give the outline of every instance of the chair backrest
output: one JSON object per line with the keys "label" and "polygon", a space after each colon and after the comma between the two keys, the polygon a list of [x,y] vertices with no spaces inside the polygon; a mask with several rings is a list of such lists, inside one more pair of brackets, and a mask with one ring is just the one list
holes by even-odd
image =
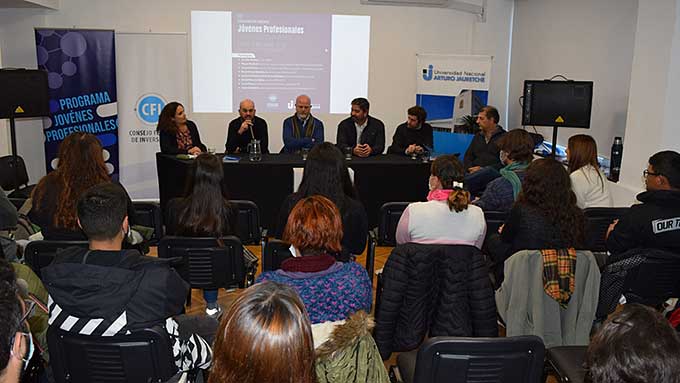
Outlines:
{"label": "chair backrest", "polygon": [[162,216],[161,208],[159,204],[152,202],[133,202],[136,215],[136,220],[135,224],[153,228],[154,232],[150,240],[150,244],[155,245],[164,235]]}
{"label": "chair backrest", "polygon": [[275,239],[271,239],[266,243],[263,256],[262,271],[271,271],[279,269],[284,260],[293,256],[289,250],[290,244],[281,240]]}
{"label": "chair backrest", "polygon": [[130,382],[134,383],[163,382],[171,378],[177,370],[172,353],[171,343],[167,333],[160,325],[126,335],[121,335],[106,337],[82,335],[75,333],[70,333],[54,327],[48,327],[48,343],[50,351],[50,361],[55,379],[57,383],[74,382]]}
{"label": "chair backrest", "polygon": [[246,274],[242,243],[237,237],[233,236],[222,237],[223,247],[219,244],[217,238],[199,238],[164,236],[158,244],[158,258],[181,258],[182,262],[176,266],[178,273],[190,284],[192,288],[211,289],[238,287],[244,287]]}
{"label": "chair backrest", "polygon": [[383,204],[380,210],[380,214],[378,230],[378,246],[396,246],[396,234],[397,226],[403,212],[410,202],[389,202],[384,204]]}
{"label": "chair backrest", "polygon": [[23,198],[9,198],[10,201],[16,208],[18,210],[23,206],[27,199]]}
{"label": "chair backrest", "polygon": [[437,337],[428,339],[420,348],[418,352],[413,383],[438,383],[491,382],[509,383],[513,382],[537,383],[541,381],[543,370],[545,348],[540,338],[536,336],[521,336],[505,338],[471,338]]}
{"label": "chair backrest", "polygon": [[252,245],[260,243],[262,230],[260,223],[259,207],[254,202],[246,200],[229,200],[238,210],[238,235],[244,245],[245,244]]}
{"label": "chair backrest", "polygon": [[667,257],[657,257],[653,256],[654,252],[650,254],[641,265],[629,271],[624,282],[623,293],[629,303],[639,303],[652,306],[657,306],[672,297],[680,297],[680,255],[674,255],[666,252]]}
{"label": "chair backrest", "polygon": [[18,188],[22,185],[27,185],[29,180],[24,160],[19,156],[8,155],[6,156],[0,157],[0,187],[5,190],[13,190]]}
{"label": "chair backrest", "polygon": [[508,212],[500,211],[484,211],[484,215],[486,223],[487,228],[486,229],[487,236],[493,233],[497,233],[500,226],[503,225],[508,216]]}
{"label": "chair backrest", "polygon": [[24,250],[24,255],[25,263],[35,272],[38,277],[41,277],[41,270],[42,268],[50,265],[58,252],[66,248],[74,246],[88,248],[88,241],[61,241],[37,240],[35,241],[30,241]]}
{"label": "chair backrest", "polygon": [[629,207],[618,207],[614,208],[598,207],[596,208],[588,208],[584,210],[584,215],[586,219],[586,249],[596,252],[603,252],[607,251],[606,246],[606,238],[605,238],[607,230],[612,221],[621,217],[628,211]]}

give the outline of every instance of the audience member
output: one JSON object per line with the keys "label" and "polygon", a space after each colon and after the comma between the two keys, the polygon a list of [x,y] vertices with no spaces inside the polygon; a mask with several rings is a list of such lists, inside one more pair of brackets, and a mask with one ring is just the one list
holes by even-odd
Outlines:
{"label": "audience member", "polygon": [[468,174],[465,180],[469,190],[474,197],[481,195],[488,183],[500,176],[498,170],[504,166],[500,157],[500,150],[498,146],[498,140],[507,133],[499,124],[500,116],[497,109],[492,106],[485,106],[480,110],[476,121],[480,128],[478,133],[474,137],[464,156],[464,166]]}
{"label": "audience member", "polygon": [[403,213],[399,221],[396,233],[396,239],[398,244],[411,242],[425,244],[473,245],[481,249],[485,237],[486,225],[482,209],[473,205],[469,205],[470,192],[465,191],[463,182],[464,172],[462,165],[454,155],[444,155],[436,158],[431,167],[431,175],[429,179],[429,185],[430,191],[427,197],[428,202],[416,202],[409,204]]}
{"label": "audience member", "polygon": [[427,113],[425,109],[420,106],[413,106],[407,110],[407,121],[401,124],[397,127],[392,140],[392,144],[388,149],[388,154],[410,155],[419,154],[433,147],[433,129],[431,125],[426,123]]}
{"label": "audience member", "polygon": [[345,263],[337,262],[331,254],[341,251],[342,225],[339,211],[332,201],[319,194],[299,200],[289,215],[283,236],[283,240],[290,243],[295,248],[294,257],[283,260],[280,270],[264,272],[258,277],[258,281],[270,280],[293,286],[300,295],[309,313],[312,324],[346,319],[348,315],[359,310],[370,311],[372,296],[371,283],[365,269],[353,261]]}
{"label": "audience member", "polygon": [[593,207],[612,207],[612,201],[605,175],[600,169],[597,159],[597,148],[595,140],[589,135],[580,134],[569,137],[567,151],[568,168],[572,184],[572,188],[577,198],[577,206],[582,209]]}
{"label": "audience member", "polygon": [[614,314],[609,318],[592,339],[587,350],[585,364],[587,370],[586,381],[594,383],[639,383],[643,382],[666,383],[680,383],[680,340],[677,333],[662,315],[649,307],[638,304],[626,304],[621,311]]}
{"label": "audience member", "polygon": [[248,153],[248,144],[253,140],[260,140],[261,153],[269,153],[268,144],[268,130],[267,122],[263,119],[255,115],[256,111],[254,102],[249,99],[245,99],[239,103],[239,117],[233,120],[229,123],[227,140],[225,146],[225,153]]}
{"label": "audience member", "polygon": [[0,381],[10,383],[19,383],[23,371],[26,367],[33,354],[33,346],[32,339],[24,321],[25,308],[23,301],[19,299],[15,273],[9,262],[0,257],[0,339],[1,343],[0,348]]}
{"label": "audience member", "polygon": [[301,199],[314,195],[321,195],[331,200],[341,212],[343,230],[342,241],[343,253],[337,256],[342,260],[348,260],[348,254],[361,254],[364,250],[368,233],[368,218],[363,206],[357,197],[348,172],[342,153],[332,143],[324,142],[311,150],[307,159],[302,180],[297,192],[287,196],[283,203],[279,214],[275,236],[280,239],[284,232],[290,212],[295,204]]}
{"label": "audience member", "polygon": [[59,252],[52,264],[41,271],[49,294],[48,304],[51,326],[86,335],[105,336],[125,334],[157,325],[163,325],[170,337],[176,365],[179,370],[186,371],[210,367],[212,353],[209,345],[217,327],[216,320],[206,317],[188,317],[181,314],[189,287],[171,267],[167,260],[143,256],[137,250],[122,250],[122,241],[130,227],[126,213],[126,194],[120,185],[105,183],[91,188],[82,195],[77,204],[78,221],[89,240],[89,249],[71,247]]}
{"label": "audience member", "polygon": [[162,110],[157,125],[160,141],[161,152],[167,154],[187,154],[196,155],[206,151],[206,147],[201,141],[199,132],[196,124],[192,121],[187,119],[183,105],[177,102],[169,102]]}
{"label": "audience member", "polygon": [[311,113],[312,106],[310,97],[306,95],[301,95],[296,98],[295,105],[296,113],[283,121],[283,138],[284,146],[282,150],[283,153],[294,153],[298,152],[302,149],[311,149],[315,144],[324,142],[324,127],[322,122],[314,117]]}
{"label": "audience member", "polygon": [[[176,198],[168,202],[166,210],[166,234],[189,237],[219,237],[237,234],[237,210],[229,203],[223,180],[224,176],[222,162],[217,156],[210,154],[201,154],[192,163],[190,175],[187,181],[188,193],[184,198]],[[209,316],[217,317],[220,313],[221,309],[217,302],[218,290],[205,290],[203,294],[207,305],[206,312]]]}
{"label": "audience member", "polygon": [[[58,166],[56,170],[43,177],[32,192],[32,208],[28,215],[31,222],[39,226],[45,240],[83,240],[87,239],[77,223],[76,204],[83,191],[95,185],[111,182],[103,156],[103,149],[97,137],[89,133],[75,132],[66,137],[59,147]],[[135,211],[132,202],[125,191],[127,202],[127,215],[130,221],[134,222]]]}
{"label": "audience member", "polygon": [[367,157],[382,154],[385,147],[385,131],[383,122],[369,115],[370,104],[366,98],[355,98],[351,103],[351,116],[345,119],[338,124],[336,143],[339,149],[343,150],[347,147],[351,147],[353,155],[360,157]]}
{"label": "audience member", "polygon": [[510,211],[509,216],[504,225],[499,228],[499,235],[490,236],[486,245],[488,253],[493,260],[498,286],[503,281],[503,265],[506,259],[519,250],[530,250],[582,248],[584,240],[584,225],[585,221],[582,211],[576,205],[576,197],[572,190],[569,175],[562,164],[550,157],[533,161],[527,168],[521,191]]}
{"label": "audience member", "polygon": [[497,144],[500,150],[500,159],[504,167],[500,169],[500,173],[501,177],[495,179],[487,185],[481,197],[472,202],[486,211],[509,211],[519,194],[526,171],[526,169],[533,158],[534,141],[526,131],[521,129],[516,129],[510,131],[497,140]]}
{"label": "audience member", "polygon": [[17,209],[8,198],[3,190],[0,189],[0,258],[4,258],[11,261],[17,259],[16,250],[16,244],[13,238],[13,233],[16,228],[18,221],[18,216]]}
{"label": "audience member", "polygon": [[297,293],[290,287],[272,282],[266,282],[250,287],[242,292],[222,319],[215,339],[215,362],[210,374],[209,383],[292,383],[311,383],[316,382],[314,367],[315,358],[311,327],[305,308]]}
{"label": "audience member", "polygon": [[630,210],[619,220],[615,220],[609,227],[606,244],[608,251],[613,254],[618,254],[634,248],[655,248],[680,254],[680,154],[674,151],[660,151],[649,158],[647,169],[643,173],[646,187],[646,191],[638,194],[636,198],[642,203],[631,206]]}

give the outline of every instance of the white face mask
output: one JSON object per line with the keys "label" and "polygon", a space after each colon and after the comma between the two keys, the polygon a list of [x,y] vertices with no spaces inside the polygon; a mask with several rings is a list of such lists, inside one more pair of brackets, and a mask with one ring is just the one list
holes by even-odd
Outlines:
{"label": "white face mask", "polygon": [[499,153],[499,160],[504,166],[508,158],[508,156],[506,152],[501,150]]}

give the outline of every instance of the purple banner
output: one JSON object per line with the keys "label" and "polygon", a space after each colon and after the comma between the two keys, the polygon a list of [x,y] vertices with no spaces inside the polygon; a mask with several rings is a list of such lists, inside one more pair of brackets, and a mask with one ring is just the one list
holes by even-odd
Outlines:
{"label": "purple banner", "polygon": [[91,133],[98,137],[104,149],[104,158],[108,170],[113,179],[117,180],[119,171],[118,160],[118,127],[114,30],[35,29],[35,33],[38,67],[48,72],[50,107],[51,116],[44,120],[46,170],[50,172],[58,166],[58,148],[63,139],[71,133],[79,131]]}

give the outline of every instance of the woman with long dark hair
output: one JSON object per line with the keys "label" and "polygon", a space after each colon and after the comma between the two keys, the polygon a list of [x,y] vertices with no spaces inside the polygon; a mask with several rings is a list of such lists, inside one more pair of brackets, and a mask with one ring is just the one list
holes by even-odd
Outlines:
{"label": "woman with long dark hair", "polygon": [[304,306],[296,292],[290,287],[272,282],[267,282],[252,286],[242,292],[222,319],[214,342],[213,363],[208,383],[312,383],[316,381],[315,368],[315,354],[310,323]]}
{"label": "woman with long dark hair", "polygon": [[183,105],[177,102],[169,102],[162,110],[158,120],[157,129],[159,133],[161,152],[167,154],[188,154],[197,155],[202,152],[206,152],[206,147],[201,141],[198,129],[196,125],[193,121],[187,119]]}
{"label": "woman with long dark hair", "polygon": [[431,175],[429,179],[430,192],[427,198],[428,202],[417,202],[409,204],[400,218],[396,233],[396,239],[399,244],[410,242],[429,244],[462,244],[474,246],[481,248],[486,233],[486,224],[482,209],[469,203],[470,193],[464,189],[464,168],[455,155],[444,155],[436,158],[431,167]]}
{"label": "woman with long dark hair", "polygon": [[[108,170],[104,161],[103,149],[98,138],[92,134],[81,132],[75,132],[66,137],[59,146],[58,163],[56,170],[43,177],[32,192],[32,207],[28,215],[31,221],[40,227],[45,240],[87,240],[77,223],[76,205],[78,199],[83,192],[93,186],[111,181]],[[128,195],[128,221],[134,221],[134,209]]]}
{"label": "woman with long dark hair", "polygon": [[361,254],[364,250],[368,233],[368,219],[364,207],[358,199],[350,178],[349,173],[342,154],[339,149],[329,142],[324,143],[314,146],[307,157],[302,180],[297,192],[287,196],[282,205],[278,219],[275,235],[278,239],[283,235],[290,212],[295,204],[303,198],[315,195],[320,195],[326,197],[334,203],[341,213],[343,228],[342,244],[343,254],[337,256],[342,260],[348,260],[347,254]]}
{"label": "woman with long dark hair", "polygon": [[294,256],[283,261],[279,270],[263,272],[258,278],[258,282],[268,280],[293,286],[300,295],[307,309],[312,323],[343,320],[351,314],[360,310],[370,312],[372,296],[371,282],[364,268],[355,262],[337,262],[333,255],[340,251],[343,228],[338,209],[334,203],[327,198],[319,195],[314,195],[299,200],[289,215],[283,236],[283,240],[290,243],[295,250]]}
{"label": "woman with long dark hair", "polygon": [[577,205],[583,209],[591,207],[612,207],[612,201],[607,182],[605,176],[599,166],[597,159],[597,146],[595,141],[590,135],[580,134],[569,137],[567,149],[568,168],[572,184],[572,188],[577,198]]}
{"label": "woman with long dark hair", "polygon": [[518,198],[513,206],[505,223],[499,230],[500,236],[500,242],[496,238],[490,239],[489,250],[495,264],[497,277],[502,278],[503,262],[518,250],[528,250],[582,248],[584,241],[584,217],[582,211],[576,204],[576,196],[572,190],[569,175],[562,164],[550,157],[533,161],[527,169]]}
{"label": "woman with long dark hair", "polygon": [[[220,237],[228,235],[236,235],[237,219],[236,209],[229,202],[223,180],[224,176],[221,160],[217,156],[205,153],[199,155],[193,162],[187,184],[187,192],[184,198],[176,198],[168,202],[166,210],[166,234],[190,237]],[[220,308],[217,302],[217,290],[204,290],[204,297],[207,303],[206,314],[216,317],[220,312]]]}

